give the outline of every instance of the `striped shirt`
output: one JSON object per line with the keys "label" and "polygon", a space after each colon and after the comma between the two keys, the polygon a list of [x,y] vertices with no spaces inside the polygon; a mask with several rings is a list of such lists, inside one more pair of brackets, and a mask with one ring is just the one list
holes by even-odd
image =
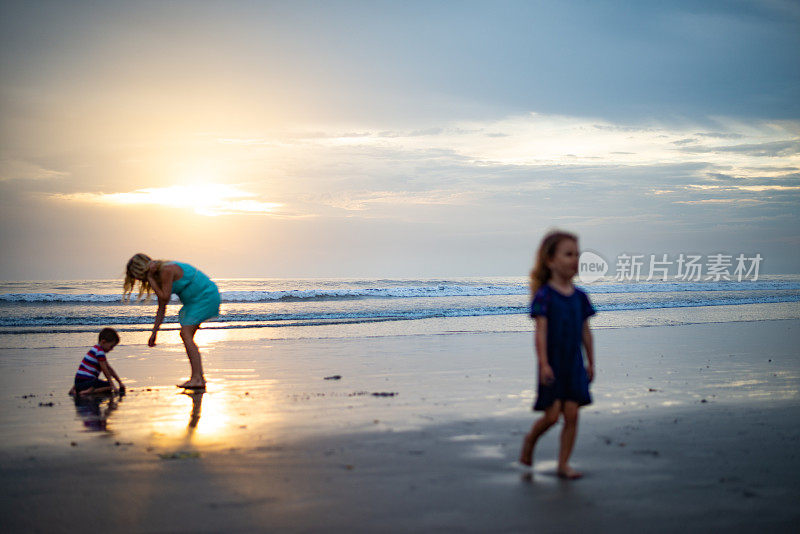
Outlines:
{"label": "striped shirt", "polygon": [[78,370],[76,374],[76,379],[83,380],[97,378],[101,370],[100,363],[106,361],[106,355],[102,348],[98,345],[91,347],[81,362]]}

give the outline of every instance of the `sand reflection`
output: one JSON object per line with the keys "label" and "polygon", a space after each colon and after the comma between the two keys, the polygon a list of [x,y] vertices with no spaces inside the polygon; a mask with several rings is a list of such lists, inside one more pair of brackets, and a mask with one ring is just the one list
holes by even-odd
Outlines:
{"label": "sand reflection", "polygon": [[232,431],[229,396],[223,393],[183,392],[161,398],[165,401],[160,407],[154,408],[149,421],[151,443],[156,446],[171,446],[184,444],[201,445],[211,445],[230,442]]}
{"label": "sand reflection", "polygon": [[[196,439],[201,440],[208,437],[212,438],[219,437],[230,433],[230,413],[231,407],[227,405],[227,400],[221,395],[219,399],[215,398],[206,403],[205,409],[203,409],[203,400],[205,396],[205,392],[184,393],[184,395],[191,399],[192,405],[188,424],[186,428],[187,434]],[[223,402],[216,402],[219,400]]]}
{"label": "sand reflection", "polygon": [[114,429],[135,442],[142,443],[156,452],[190,449],[219,450],[242,446],[252,442],[255,436],[273,433],[281,411],[274,405],[275,398],[274,381],[245,379],[253,376],[236,368],[236,373],[244,376],[230,380],[217,373],[206,392],[180,391],[173,387],[148,388],[131,392],[124,409],[116,413]]}
{"label": "sand reflection", "polygon": [[88,396],[74,395],[74,401],[77,415],[81,420],[86,430],[90,431],[101,432],[108,431],[108,418],[118,407],[117,399],[113,395],[103,396],[92,395]]}
{"label": "sand reflection", "polygon": [[202,401],[205,391],[200,391],[198,392],[190,393],[186,394],[192,398],[192,409],[189,420],[188,427],[191,432],[196,428],[199,422],[202,408]]}

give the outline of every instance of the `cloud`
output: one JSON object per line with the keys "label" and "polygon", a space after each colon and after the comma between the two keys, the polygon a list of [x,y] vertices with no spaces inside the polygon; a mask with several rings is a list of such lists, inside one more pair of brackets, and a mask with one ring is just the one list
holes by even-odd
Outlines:
{"label": "cloud", "polygon": [[735,133],[708,132],[700,132],[693,134],[697,136],[716,139],[739,139],[743,137],[741,134]]}
{"label": "cloud", "polygon": [[[529,113],[484,120],[405,124],[403,128],[388,129],[386,123],[306,123],[282,130],[212,131],[192,138],[192,150],[203,158],[176,175],[189,179],[201,175],[204,183],[220,182],[221,177],[248,187],[215,186],[216,190],[186,191],[177,186],[102,194],[89,192],[58,195],[58,199],[98,203],[163,205],[190,210],[206,215],[237,214],[266,214],[273,218],[320,217],[470,225],[480,220],[508,228],[538,218],[584,215],[611,224],[606,210],[623,211],[630,217],[665,212],[677,217],[675,204],[707,204],[748,205],[741,197],[757,199],[759,205],[787,211],[786,202],[797,196],[800,185],[800,150],[792,150],[800,132],[800,121],[763,122],[716,118],[708,129],[696,124],[630,124],[601,121],[596,118]],[[737,145],[781,148],[781,155],[764,157],[764,150],[725,150]],[[688,152],[679,144],[686,140],[703,149]]]}
{"label": "cloud", "polygon": [[674,204],[685,204],[689,205],[704,204],[725,204],[748,203],[762,203],[763,201],[758,199],[754,199],[746,198],[742,199],[726,198],[713,198],[711,199],[694,200],[686,201],[675,201]]}
{"label": "cloud", "polygon": [[46,168],[35,163],[19,160],[2,159],[0,162],[0,181],[21,180],[33,180],[60,179],[69,177],[71,173]]}
{"label": "cloud", "polygon": [[220,138],[216,140],[221,144],[240,145],[249,146],[258,145],[262,145],[269,144],[269,142],[262,138]]}
{"label": "cloud", "polygon": [[566,217],[578,224],[621,224],[610,212],[623,212],[632,219],[653,220],[658,213],[674,222],[687,216],[676,211],[694,205],[729,206],[732,217],[741,207],[756,206],[758,210],[794,211],[787,203],[797,196],[800,182],[793,174],[800,165],[800,147],[796,147],[800,121],[765,122],[715,118],[707,128],[694,123],[668,124],[664,123],[628,124],[581,117],[527,113],[488,120],[443,122],[436,125],[410,124],[407,128],[387,129],[384,124],[309,124],[285,131],[251,132],[251,136],[215,135],[214,139],[234,148],[228,156],[250,160],[256,169],[263,165],[280,178],[269,178],[270,191],[275,191],[276,181],[282,185],[279,198],[291,198],[292,206],[318,216],[470,225],[477,220],[491,220],[493,226],[510,228],[537,219]]}
{"label": "cloud", "polygon": [[388,205],[464,205],[470,203],[470,198],[475,196],[469,193],[445,190],[431,190],[422,192],[406,191],[346,191],[336,195],[309,196],[308,199],[332,207],[349,211],[363,211],[369,208],[376,208],[381,209]]}
{"label": "cloud", "polygon": [[754,192],[771,191],[800,191],[800,186],[770,185],[771,184],[761,185],[721,185],[689,184],[685,188],[704,190],[718,190],[741,191],[750,191]]}
{"label": "cloud", "polygon": [[800,153],[800,140],[787,140],[753,144],[743,144],[728,146],[688,146],[678,149],[688,153],[738,153],[755,157],[781,157],[798,156]]}
{"label": "cloud", "polygon": [[224,184],[199,184],[201,185],[185,186],[178,185],[162,188],[146,188],[130,192],[112,193],[80,193],[51,195],[55,199],[65,201],[86,202],[95,204],[140,205],[160,206],[183,209],[190,209],[201,215],[212,216],[236,214],[271,214],[283,204],[257,200],[255,194]]}
{"label": "cloud", "polygon": [[[352,147],[370,151],[393,151],[397,153],[451,155],[469,161],[474,165],[518,165],[531,167],[557,165],[633,165],[676,164],[692,162],[723,166],[747,178],[755,167],[764,169],[763,158],[770,158],[770,167],[795,167],[800,164],[800,121],[785,121],[778,123],[757,122],[741,123],[720,119],[718,127],[708,132],[698,131],[697,125],[675,126],[664,124],[618,124],[587,118],[531,113],[493,120],[477,121],[455,121],[436,127],[403,130],[363,127],[338,132],[333,128],[323,126],[296,132],[289,131],[277,133],[272,137],[260,139],[226,137],[219,140],[226,143],[292,146],[302,146],[307,149]],[[726,142],[732,139],[746,141],[733,146]]]}

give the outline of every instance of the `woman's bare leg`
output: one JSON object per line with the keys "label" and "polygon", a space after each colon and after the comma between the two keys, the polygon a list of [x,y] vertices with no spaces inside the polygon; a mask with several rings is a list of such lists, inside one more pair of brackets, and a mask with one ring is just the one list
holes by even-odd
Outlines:
{"label": "woman's bare leg", "polygon": [[561,435],[561,440],[558,464],[558,475],[563,478],[572,479],[576,479],[581,477],[582,473],[576,471],[569,466],[569,461],[574,445],[576,439],[578,423],[578,411],[579,407],[577,403],[573,401],[566,401],[563,406],[564,422],[564,426]]}
{"label": "woman's bare leg", "polygon": [[191,376],[188,381],[180,385],[180,387],[195,388],[205,387],[205,381],[203,373],[202,360],[199,350],[193,338],[196,332],[199,328],[199,325],[185,325],[181,327],[180,334],[184,344],[190,364],[191,370]]}
{"label": "woman's bare leg", "polygon": [[536,420],[532,427],[530,432],[525,436],[522,449],[520,455],[519,462],[528,466],[532,465],[532,457],[535,446],[540,436],[544,433],[557,422],[561,408],[561,402],[557,401],[545,411],[543,416]]}

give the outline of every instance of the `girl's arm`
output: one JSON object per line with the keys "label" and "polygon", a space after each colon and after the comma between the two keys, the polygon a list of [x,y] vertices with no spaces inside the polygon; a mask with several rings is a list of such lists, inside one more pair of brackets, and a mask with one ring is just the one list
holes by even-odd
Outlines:
{"label": "girl's arm", "polygon": [[539,367],[539,378],[541,383],[546,384],[552,383],[555,379],[553,371],[548,362],[547,353],[547,318],[544,316],[536,316],[534,339]]}
{"label": "girl's arm", "polygon": [[589,320],[585,319],[583,324],[582,335],[582,342],[584,346],[588,365],[586,369],[588,375],[589,381],[592,381],[594,377],[594,359],[593,338],[589,324]]}
{"label": "girl's arm", "polygon": [[172,266],[162,266],[160,273],[160,283],[156,280],[155,275],[156,269],[154,263],[148,271],[148,282],[156,294],[158,299],[158,308],[154,322],[152,333],[148,342],[149,347],[155,346],[156,342],[157,333],[164,318],[167,305],[170,299],[172,291],[172,284],[174,277]]}

